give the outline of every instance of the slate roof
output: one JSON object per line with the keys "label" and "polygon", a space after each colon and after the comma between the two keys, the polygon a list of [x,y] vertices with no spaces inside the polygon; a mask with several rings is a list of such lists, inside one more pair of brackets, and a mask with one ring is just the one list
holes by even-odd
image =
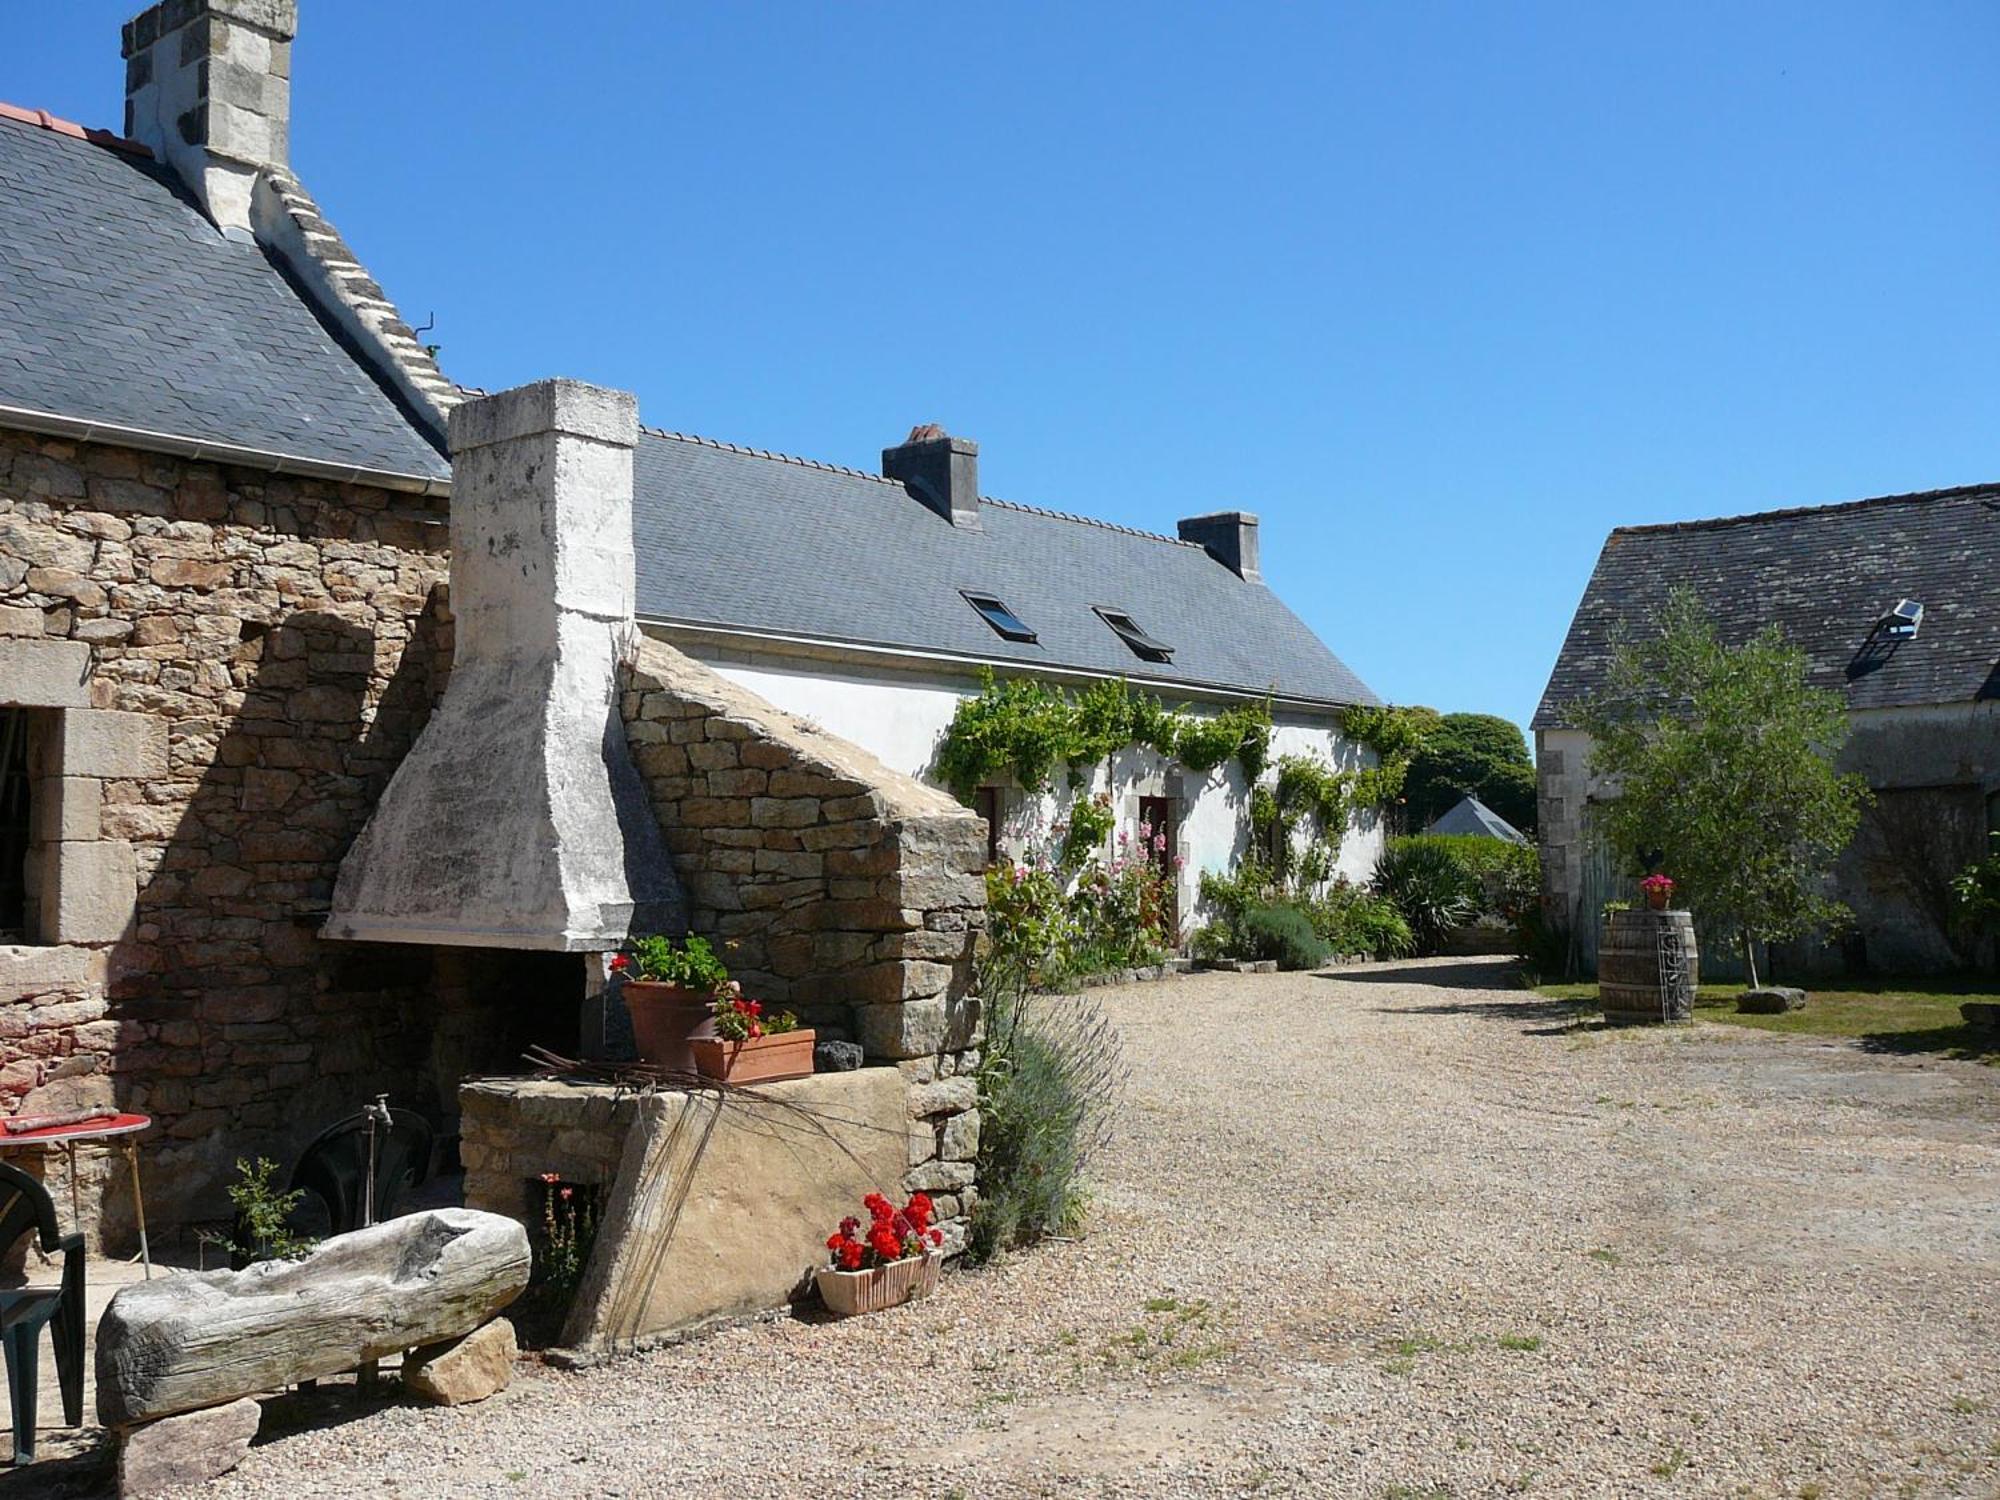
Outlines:
{"label": "slate roof", "polygon": [[[871,474],[648,429],[642,433],[635,460],[635,534],[640,618],[1049,667],[1339,704],[1380,701],[1266,586],[1243,580],[1197,545],[1134,530],[985,498],[980,501],[982,531],[954,527],[895,483]],[[1175,649],[1170,664],[1142,660],[1092,611],[1097,605],[1128,612],[1143,629]],[[994,594],[1039,635],[1034,644],[1004,640],[964,601],[960,589]]]}
{"label": "slate roof", "polygon": [[[1617,625],[1641,630],[1676,585],[1692,586],[1711,605],[1723,638],[1739,642],[1773,621],[1809,656],[1814,680],[1841,691],[1854,709],[1956,703],[2000,697],[2000,486],[1973,486],[1714,520],[1616,529],[1606,541],[1532,724],[1538,729],[1563,726],[1565,708],[1600,687]],[[1870,631],[1905,596],[1924,605],[1923,623],[1915,637],[1894,643]]]}
{"label": "slate roof", "polygon": [[319,321],[259,247],[224,237],[177,187],[169,171],[140,155],[9,116],[0,116],[0,405],[335,464],[422,478],[448,479],[449,463],[389,395]]}
{"label": "slate roof", "polygon": [[1474,796],[1468,795],[1424,829],[1429,834],[1490,837],[1524,845],[1530,842],[1527,837]]}

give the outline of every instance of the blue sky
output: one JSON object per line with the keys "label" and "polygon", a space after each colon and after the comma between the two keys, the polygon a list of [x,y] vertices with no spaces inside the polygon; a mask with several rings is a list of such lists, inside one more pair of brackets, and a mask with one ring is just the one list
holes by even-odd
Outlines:
{"label": "blue sky", "polygon": [[[986,493],[1170,532],[1177,516],[1233,505],[1260,512],[1271,584],[1386,698],[1528,718],[1605,532],[1613,525],[1732,513],[2000,478],[2000,11],[1980,4],[1592,6],[724,5],[496,0],[307,0],[295,59],[293,158],[301,177],[413,322],[435,313],[447,373],[490,388],[561,373],[637,390],[649,423],[865,467],[919,420],[979,439]],[[69,0],[0,10],[0,99],[115,128],[123,105],[117,30],[137,0]]]}

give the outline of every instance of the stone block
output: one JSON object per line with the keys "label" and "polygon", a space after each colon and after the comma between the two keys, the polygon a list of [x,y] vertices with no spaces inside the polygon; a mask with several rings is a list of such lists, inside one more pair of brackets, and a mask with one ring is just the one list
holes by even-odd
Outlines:
{"label": "stone block", "polygon": [[[823,1257],[826,1233],[870,1191],[884,1190],[904,1174],[905,1105],[903,1080],[894,1069],[866,1068],[761,1086],[758,1096],[663,1092],[641,1099],[615,1185],[600,1220],[597,1246],[565,1330],[566,1343],[591,1348],[785,1305]],[[685,1184],[685,1191],[660,1192],[660,1183]]]}
{"label": "stone block", "polygon": [[897,1004],[857,1005],[855,1011],[857,1034],[868,1057],[895,1060],[921,1057],[972,1046],[981,1036],[981,1002],[972,996],[953,1001],[941,995]]}
{"label": "stone block", "polygon": [[43,893],[43,934],[58,943],[107,943],[121,939],[134,918],[137,898],[137,868],[132,844],[117,839],[92,842],[65,842],[55,846],[52,889]]}
{"label": "stone block", "polygon": [[102,783],[95,778],[77,777],[46,777],[37,782],[31,804],[33,837],[39,842],[54,843],[66,840],[89,841],[99,838],[102,795]]}
{"label": "stone block", "polygon": [[510,1383],[518,1348],[514,1328],[506,1318],[497,1318],[462,1338],[419,1348],[406,1357],[401,1373],[403,1382],[414,1393],[439,1405],[470,1404],[497,1393]]}
{"label": "stone block", "polygon": [[227,1404],[173,1416],[131,1428],[120,1435],[117,1465],[118,1494],[121,1500],[176,1496],[232,1470],[245,1456],[261,1421],[261,1407],[256,1400],[246,1397]]}
{"label": "stone block", "polygon": [[909,1110],[911,1115],[918,1118],[955,1113],[975,1108],[978,1098],[976,1081],[969,1077],[950,1077],[937,1082],[913,1086],[910,1091]]}
{"label": "stone block", "polygon": [[90,987],[93,973],[101,980],[101,967],[93,968],[93,954],[87,949],[62,946],[9,946],[0,946],[0,1003],[16,1002],[39,995],[61,992],[80,992]]}
{"label": "stone block", "polygon": [[905,1191],[930,1193],[959,1191],[972,1185],[977,1177],[972,1162],[937,1160],[918,1165],[906,1170],[903,1181]]}
{"label": "stone block", "polygon": [[[89,683],[92,650],[86,642],[9,635],[0,639],[0,697],[10,704],[36,707],[87,708],[90,702]],[[37,631],[41,626],[37,610]]]}
{"label": "stone block", "polygon": [[981,1115],[975,1108],[946,1119],[940,1135],[939,1155],[947,1162],[972,1162],[978,1154],[981,1128]]}
{"label": "stone block", "polygon": [[70,709],[63,712],[57,767],[62,775],[115,779],[158,779],[168,775],[167,727],[165,720],[149,714],[97,709]]}
{"label": "stone block", "polygon": [[841,1041],[825,1040],[815,1042],[814,1053],[815,1072],[830,1073],[850,1071],[860,1068],[863,1064],[865,1054],[863,1048],[857,1043]]}
{"label": "stone block", "polygon": [[1779,1014],[1804,1009],[1808,997],[1802,989],[1782,986],[1765,986],[1745,992],[1738,1000],[1738,1012],[1745,1014]]}

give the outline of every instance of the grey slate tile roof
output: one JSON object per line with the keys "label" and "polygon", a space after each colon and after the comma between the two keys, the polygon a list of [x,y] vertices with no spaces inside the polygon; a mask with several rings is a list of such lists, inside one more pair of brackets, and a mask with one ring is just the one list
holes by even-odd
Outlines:
{"label": "grey slate tile roof", "polygon": [[399,407],[323,326],[258,246],[224,238],[175,186],[169,172],[142,157],[0,117],[0,404],[325,462],[428,478],[448,478],[449,464]]}
{"label": "grey slate tile roof", "polygon": [[[840,643],[879,645],[974,658],[1261,693],[1332,704],[1380,701],[1265,585],[1243,581],[1197,545],[1000,501],[981,499],[981,531],[955,528],[896,483],[868,474],[647,429],[636,452],[635,500],[638,606],[641,617]],[[1174,648],[1171,664],[1141,660],[1092,612],[1095,605],[1129,612],[1143,629]],[[961,596],[960,589],[995,594],[1039,635],[1035,644],[1003,640]]]}
{"label": "grey slate tile roof", "polygon": [[[1975,486],[1733,518],[1614,530],[1607,539],[1533,722],[1537,729],[1563,726],[1566,707],[1600,687],[1617,625],[1642,631],[1676,585],[1692,586],[1712,606],[1723,638],[1739,642],[1773,621],[1810,657],[1814,680],[1842,692],[1853,708],[1959,703],[2000,696],[2000,486]],[[1905,596],[1926,606],[1922,627],[1914,638],[1864,651],[1875,623]]]}
{"label": "grey slate tile roof", "polygon": [[1468,795],[1423,830],[1428,834],[1488,837],[1524,845],[1530,842],[1527,837],[1474,796]]}

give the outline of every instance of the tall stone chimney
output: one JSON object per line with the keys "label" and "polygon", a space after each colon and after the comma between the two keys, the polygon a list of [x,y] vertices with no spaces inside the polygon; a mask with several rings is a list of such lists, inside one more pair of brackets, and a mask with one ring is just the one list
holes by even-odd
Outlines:
{"label": "tall stone chimney", "polygon": [[605,951],[640,933],[686,930],[681,892],[648,798],[631,760],[617,700],[622,655],[635,643],[632,495],[637,402],[627,393],[555,379],[467,401],[452,410],[451,594],[456,650],[446,693],[341,865],[325,932],[331,938],[567,951]]}
{"label": "tall stone chimney", "polygon": [[1261,581],[1259,562],[1259,518],[1254,514],[1238,511],[1224,511],[1183,519],[1178,522],[1178,535],[1181,540],[1202,545],[1213,558],[1247,581]]}
{"label": "tall stone chimney", "polygon": [[883,450],[882,466],[884,477],[902,482],[911,495],[954,525],[966,529],[981,529],[978,502],[978,445],[971,440],[949,436],[935,423],[916,426],[902,445]]}
{"label": "tall stone chimney", "polygon": [[288,166],[291,46],[297,25],[297,0],[162,0],[123,27],[123,54],[127,63],[125,132],[170,165],[222,230],[251,233],[251,192],[262,169]]}

